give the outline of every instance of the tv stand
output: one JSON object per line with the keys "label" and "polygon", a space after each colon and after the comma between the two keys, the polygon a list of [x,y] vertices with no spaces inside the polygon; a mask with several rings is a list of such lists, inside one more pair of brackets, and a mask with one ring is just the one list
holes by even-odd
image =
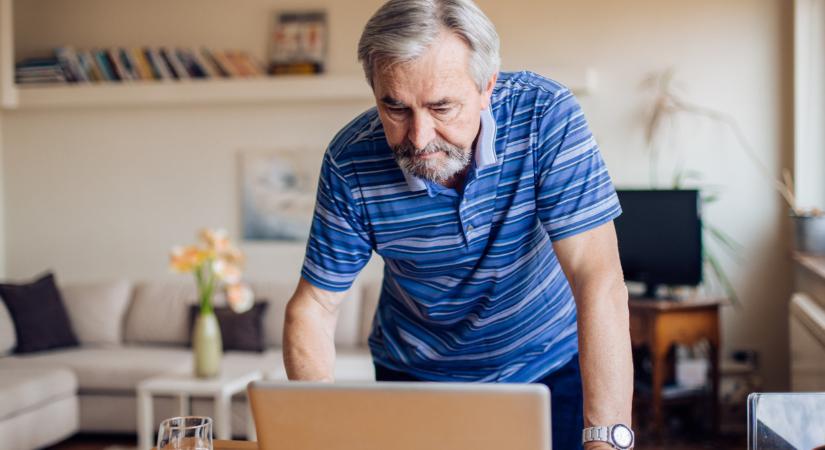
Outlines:
{"label": "tv stand", "polygon": [[665,424],[663,406],[662,390],[668,369],[666,362],[669,350],[673,344],[692,345],[704,338],[711,344],[710,367],[711,398],[714,406],[710,412],[715,433],[719,428],[718,395],[719,377],[718,356],[720,347],[719,326],[719,307],[723,300],[716,298],[698,298],[694,297],[676,302],[633,299],[629,301],[631,343],[633,347],[646,346],[650,351],[652,366],[652,389],[650,427],[657,433],[661,433]]}
{"label": "tv stand", "polygon": [[647,299],[653,300],[664,299],[657,296],[658,289],[661,285],[657,283],[645,283],[646,291],[645,289],[644,298]]}

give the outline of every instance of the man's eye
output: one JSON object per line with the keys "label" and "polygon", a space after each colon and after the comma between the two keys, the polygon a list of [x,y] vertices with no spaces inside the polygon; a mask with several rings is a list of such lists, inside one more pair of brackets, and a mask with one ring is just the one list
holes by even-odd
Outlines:
{"label": "man's eye", "polygon": [[432,111],[437,114],[442,115],[446,115],[450,113],[453,109],[450,107],[444,107],[442,108],[433,108]]}
{"label": "man's eye", "polygon": [[395,114],[402,114],[406,113],[407,109],[402,107],[388,107],[387,109],[390,113]]}

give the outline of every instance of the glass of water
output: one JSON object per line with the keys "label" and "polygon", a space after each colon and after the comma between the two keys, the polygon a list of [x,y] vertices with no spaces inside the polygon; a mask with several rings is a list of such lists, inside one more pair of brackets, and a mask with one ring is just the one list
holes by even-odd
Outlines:
{"label": "glass of water", "polygon": [[164,420],[160,425],[158,433],[157,446],[157,450],[213,450],[213,423],[212,419],[208,417],[192,416],[186,417],[177,417]]}

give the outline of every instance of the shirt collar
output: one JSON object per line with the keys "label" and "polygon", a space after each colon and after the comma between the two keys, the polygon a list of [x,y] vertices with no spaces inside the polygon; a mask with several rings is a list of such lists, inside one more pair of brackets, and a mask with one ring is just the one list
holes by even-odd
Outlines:
{"label": "shirt collar", "polygon": [[[489,107],[481,111],[480,128],[480,132],[474,150],[473,149],[476,169],[483,168],[496,163],[495,143],[496,131],[496,122]],[[413,191],[427,190],[427,184],[425,180],[401,170],[409,187]]]}

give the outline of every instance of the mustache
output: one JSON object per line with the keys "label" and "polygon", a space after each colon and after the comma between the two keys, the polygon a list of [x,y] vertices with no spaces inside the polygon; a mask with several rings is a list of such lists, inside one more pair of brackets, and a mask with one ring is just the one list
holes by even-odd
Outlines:
{"label": "mustache", "polygon": [[423,148],[418,148],[407,139],[400,144],[393,147],[393,149],[398,156],[410,158],[416,156],[420,156],[438,152],[443,152],[452,157],[460,157],[463,153],[462,149],[438,138],[429,143]]}

